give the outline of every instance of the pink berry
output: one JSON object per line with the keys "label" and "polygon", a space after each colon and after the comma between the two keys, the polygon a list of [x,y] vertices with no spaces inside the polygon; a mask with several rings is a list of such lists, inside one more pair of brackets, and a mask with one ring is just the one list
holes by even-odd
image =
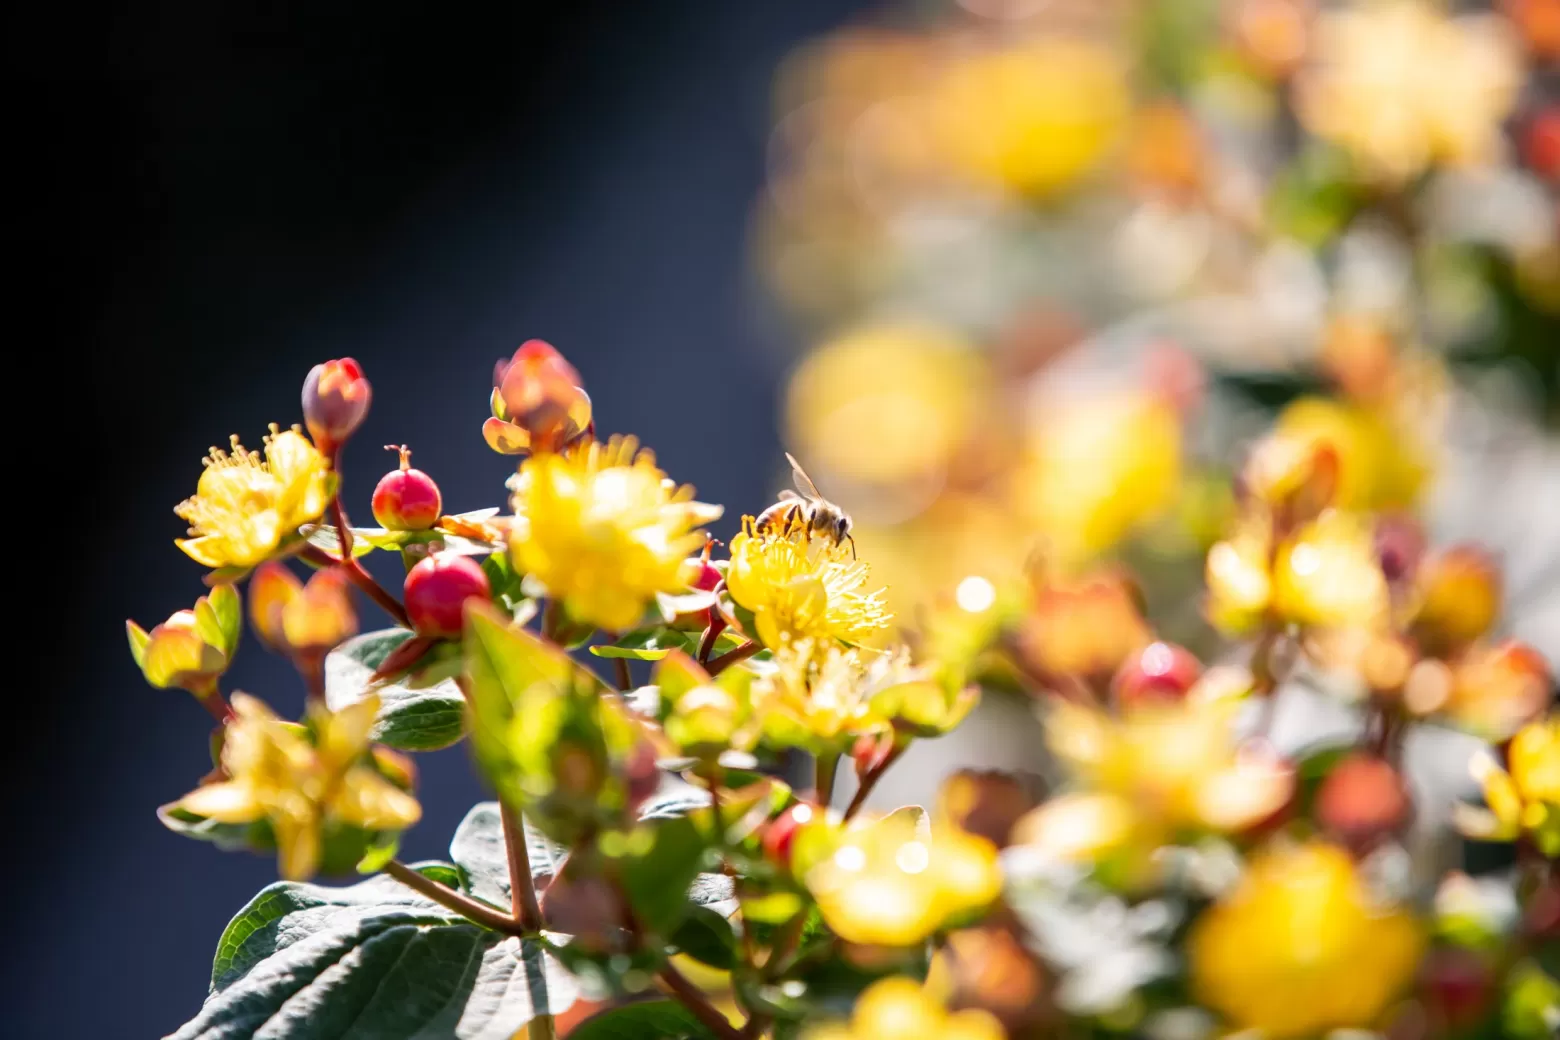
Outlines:
{"label": "pink berry", "polygon": [[446,552],[433,555],[419,562],[407,575],[404,586],[405,606],[410,620],[418,635],[436,638],[457,638],[463,630],[463,610],[466,600],[476,597],[486,599],[491,595],[489,582],[480,565],[472,557]]}
{"label": "pink berry", "polygon": [[1152,702],[1170,702],[1182,700],[1201,674],[1203,668],[1195,656],[1179,645],[1155,641],[1127,658],[1118,671],[1112,684],[1117,706],[1128,708]]}
{"label": "pink berry", "polygon": [[410,451],[404,446],[387,446],[387,450],[399,450],[401,467],[386,474],[378,483],[372,497],[372,512],[379,524],[388,530],[425,530],[431,528],[442,515],[442,498],[437,484],[425,472],[409,467]]}

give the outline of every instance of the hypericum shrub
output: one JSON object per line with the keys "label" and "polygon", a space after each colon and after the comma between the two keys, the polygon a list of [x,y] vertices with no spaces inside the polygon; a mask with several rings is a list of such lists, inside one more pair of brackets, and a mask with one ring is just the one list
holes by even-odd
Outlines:
{"label": "hypericum shrub", "polygon": [[[1403,523],[1339,504],[1334,449],[1277,432],[1253,451],[1228,532],[1207,556],[1208,617],[1241,643],[1215,668],[1155,635],[1124,572],[1073,574],[1039,565],[1009,588],[969,586],[898,629],[842,514],[797,469],[798,493],[754,506],[722,554],[705,529],[722,514],[666,475],[632,436],[600,440],[578,374],[553,348],[533,340],[496,371],[485,440],[521,460],[504,506],[443,515],[436,483],[402,458],[373,494],[377,527],[352,527],[341,502],[342,450],[368,410],[370,387],[356,361],[329,361],[308,375],[302,429],[273,429],[262,452],[212,449],[194,496],[176,509],[192,528],[178,548],[210,569],[210,592],[150,631],[128,622],[131,651],[151,685],[188,689],[217,721],[211,771],[159,813],[174,832],[275,858],[282,877],[238,913],[219,940],[208,1000],[178,1038],[814,1037],[865,1040],[1110,1035],[1203,1035],[1248,1028],[1280,1040],[1351,1027],[1420,1038],[1481,1028],[1537,1037],[1556,1027],[1556,931],[1560,924],[1560,720],[1545,711],[1551,681],[1531,649],[1489,640],[1500,575],[1469,547],[1407,554]],[[913,742],[949,733],[976,705],[981,684],[1013,685],[1035,696],[1060,773],[1052,790],[998,772],[957,773],[931,810],[865,811],[870,792]],[[1464,807],[1458,823],[1481,840],[1515,842],[1515,869],[1491,879],[1399,868],[1416,796],[1401,774],[1404,740],[1416,729],[1451,723],[1490,741],[1476,768],[1487,805]],[[399,836],[421,819],[410,755],[466,740],[497,800],[476,805],[455,828],[448,863],[397,860]],[[1353,674],[1362,735],[1287,757],[1264,738],[1278,685],[1307,666]],[[308,694],[301,721],[283,719],[260,697],[221,688],[241,634],[245,578],[251,625],[266,647],[294,662]],[[402,554],[404,588],[386,589],[359,562],[374,550]],[[391,627],[360,634],[353,589],[390,617]],[[799,790],[782,781],[808,755],[814,779]],[[833,797],[842,762],[856,775],[849,802]],[[356,872],[373,876],[341,888],[312,882]]]}

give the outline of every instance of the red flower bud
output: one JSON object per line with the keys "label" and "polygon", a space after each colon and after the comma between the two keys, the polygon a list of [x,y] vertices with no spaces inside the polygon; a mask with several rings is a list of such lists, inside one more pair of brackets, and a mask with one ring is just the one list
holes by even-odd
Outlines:
{"label": "red flower bud", "polygon": [[1172,702],[1182,700],[1201,674],[1202,666],[1196,657],[1181,646],[1163,642],[1155,642],[1129,656],[1116,673],[1112,687],[1117,706],[1126,709],[1154,702]]}
{"label": "red flower bud", "polygon": [[816,810],[807,802],[797,802],[767,824],[761,839],[761,844],[767,858],[778,866],[789,868],[792,849],[799,828],[815,819]]}
{"label": "red flower bud", "polygon": [[306,377],[302,393],[302,407],[308,431],[318,447],[328,454],[343,443],[361,424],[371,404],[372,391],[360,365],[351,357],[329,361],[315,366]]}
{"label": "red flower bud", "polygon": [[425,472],[409,467],[410,451],[404,446],[386,446],[387,450],[399,450],[401,467],[388,473],[378,482],[371,500],[373,514],[380,525],[390,530],[427,530],[435,525],[442,513],[442,498],[437,484]]}
{"label": "red flower bud", "polygon": [[408,572],[404,586],[405,605],[409,619],[418,634],[435,638],[457,638],[464,628],[463,608],[466,600],[475,597],[486,599],[491,595],[490,584],[480,565],[468,556],[445,552],[430,556],[421,561]]}
{"label": "red flower bud", "polygon": [[1408,823],[1412,808],[1407,788],[1399,772],[1389,762],[1370,754],[1361,752],[1352,754],[1337,763],[1321,784],[1316,796],[1315,815],[1319,824],[1349,847],[1361,850],[1398,831]]}

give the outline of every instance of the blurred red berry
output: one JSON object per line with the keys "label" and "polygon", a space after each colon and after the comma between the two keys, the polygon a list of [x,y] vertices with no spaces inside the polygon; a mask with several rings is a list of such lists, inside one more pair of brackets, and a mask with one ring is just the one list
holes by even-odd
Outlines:
{"label": "blurred red berry", "polygon": [[409,467],[410,451],[404,446],[386,446],[388,450],[398,450],[400,454],[400,467],[383,476],[375,488],[371,501],[373,514],[380,525],[389,530],[425,530],[437,523],[442,511],[442,498],[437,484],[425,472]]}
{"label": "blurred red berry", "polygon": [[371,386],[364,376],[363,368],[352,357],[328,361],[314,367],[307,376],[302,390],[302,408],[307,428],[317,447],[328,454],[336,449],[360,426],[370,407],[372,396]]}
{"label": "blurred red berry", "polygon": [[491,593],[489,582],[480,565],[472,557],[446,552],[433,555],[421,561],[408,572],[404,586],[405,606],[413,627],[419,635],[437,638],[457,638],[463,630],[463,610],[466,600],[475,597],[488,598]]}
{"label": "blurred red berry", "polygon": [[1406,785],[1398,770],[1385,760],[1372,754],[1357,752],[1338,762],[1323,781],[1316,796],[1315,816],[1321,826],[1351,848],[1364,849],[1397,832],[1408,823],[1412,806]]}
{"label": "blurred red berry", "polygon": [[1523,135],[1523,153],[1529,167],[1551,183],[1560,183],[1560,104],[1539,111],[1529,122]]}
{"label": "blurred red berry", "polygon": [[1129,708],[1155,702],[1172,702],[1182,700],[1201,674],[1203,666],[1192,653],[1179,645],[1162,642],[1154,642],[1129,656],[1117,672],[1112,687],[1117,706]]}
{"label": "blurred red berry", "polygon": [[787,809],[767,825],[761,839],[762,848],[770,861],[782,867],[789,867],[792,848],[799,828],[814,819],[815,809],[807,802],[798,802]]}
{"label": "blurred red berry", "polygon": [[1421,971],[1421,996],[1432,1027],[1432,1035],[1444,1035],[1449,1032],[1459,1033],[1478,1023],[1483,1017],[1495,992],[1496,981],[1489,963],[1476,951],[1462,947],[1442,947],[1428,952]]}

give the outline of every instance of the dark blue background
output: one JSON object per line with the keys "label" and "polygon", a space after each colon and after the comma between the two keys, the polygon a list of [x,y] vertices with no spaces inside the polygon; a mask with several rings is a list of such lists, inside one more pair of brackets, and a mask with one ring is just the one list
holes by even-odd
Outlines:
{"label": "dark blue background", "polygon": [[[454,510],[500,503],[510,466],[479,439],[493,361],[533,335],[554,341],[584,372],[603,432],[636,431],[657,449],[668,471],[737,510],[761,507],[776,475],[775,397],[789,354],[745,268],[745,225],[762,181],[771,74],[787,48],[842,21],[860,0],[657,2],[517,4],[481,15],[442,5],[141,3],[116,12],[36,8],[11,27],[13,165],[27,185],[10,197],[25,281],[12,287],[9,450],[13,472],[10,595],[22,612],[10,631],[9,738],[4,768],[4,1036],[140,1038],[168,1033],[198,1008],[221,926],[275,872],[272,863],[182,840],[159,827],[153,809],[187,791],[206,768],[207,718],[183,693],[146,688],[124,650],[123,619],[152,624],[195,599],[201,572],[171,545],[183,527],[170,508],[193,489],[204,449],[237,431],[253,446],[269,421],[296,421],[300,380],[316,360],[355,355],[375,384],[375,411],[346,456],[349,509],[365,520],[371,484],[392,461],[379,444],[407,440]],[[406,858],[441,857],[460,814],[482,793],[461,749],[422,758],[425,820],[406,840]],[[233,682],[292,712],[302,703],[296,678],[250,640],[242,647]]]}

